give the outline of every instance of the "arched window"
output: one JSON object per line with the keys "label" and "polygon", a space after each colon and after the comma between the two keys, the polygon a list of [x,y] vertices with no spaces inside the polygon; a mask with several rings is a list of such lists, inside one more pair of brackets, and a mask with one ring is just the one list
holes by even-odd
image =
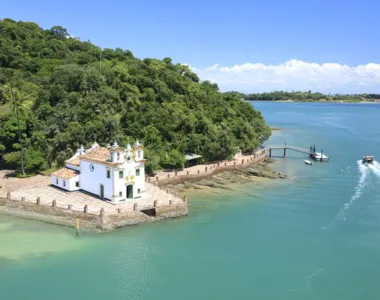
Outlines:
{"label": "arched window", "polygon": [[120,158],[120,154],[121,153],[117,152],[117,160],[121,159]]}
{"label": "arched window", "polygon": [[141,158],[141,152],[142,151],[138,150],[138,158]]}

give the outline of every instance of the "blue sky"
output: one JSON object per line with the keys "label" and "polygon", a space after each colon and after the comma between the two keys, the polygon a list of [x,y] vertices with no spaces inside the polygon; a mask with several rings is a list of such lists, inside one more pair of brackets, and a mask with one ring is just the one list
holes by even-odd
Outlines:
{"label": "blue sky", "polygon": [[[163,58],[169,56],[176,62],[187,63],[204,79],[216,81],[222,89],[238,89],[249,92],[279,89],[307,89],[336,92],[380,92],[380,49],[378,12],[380,12],[380,4],[375,1],[307,0],[218,1],[212,0],[176,1],[172,0],[150,1],[143,0],[137,1],[78,1],[69,0],[57,2],[36,0],[32,1],[7,1],[0,11],[0,18],[9,18],[26,21],[34,21],[44,28],[49,28],[54,25],[62,25],[72,34],[102,47],[130,49],[138,58],[150,57]],[[359,69],[360,64],[367,67]],[[305,76],[311,79],[305,81]]]}

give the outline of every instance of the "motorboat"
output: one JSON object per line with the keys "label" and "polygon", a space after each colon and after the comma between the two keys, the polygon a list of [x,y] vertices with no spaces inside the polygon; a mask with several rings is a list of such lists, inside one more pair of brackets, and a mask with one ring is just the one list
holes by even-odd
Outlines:
{"label": "motorboat", "polygon": [[362,160],[362,164],[366,165],[369,164],[373,164],[374,160],[374,157],[372,156],[363,156]]}
{"label": "motorboat", "polygon": [[305,164],[310,165],[312,165],[312,162],[308,160],[304,160]]}

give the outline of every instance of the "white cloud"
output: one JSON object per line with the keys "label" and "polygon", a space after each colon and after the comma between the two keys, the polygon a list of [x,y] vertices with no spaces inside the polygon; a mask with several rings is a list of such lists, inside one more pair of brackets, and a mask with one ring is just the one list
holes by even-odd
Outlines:
{"label": "white cloud", "polygon": [[370,63],[365,65],[351,66],[332,63],[317,64],[293,59],[279,65],[266,65],[259,63],[247,63],[230,67],[226,67],[216,64],[210,67],[201,69],[189,66],[202,80],[209,80],[218,84],[220,89],[223,91],[235,90],[248,93],[261,92],[266,92],[276,90],[309,90],[322,92],[341,93],[380,93],[380,64]]}

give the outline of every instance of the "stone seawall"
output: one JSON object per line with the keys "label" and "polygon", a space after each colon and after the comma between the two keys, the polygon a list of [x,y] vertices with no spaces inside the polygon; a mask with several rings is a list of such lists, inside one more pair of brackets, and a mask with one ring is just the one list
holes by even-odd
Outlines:
{"label": "stone seawall", "polygon": [[[188,216],[188,211],[187,202],[182,204],[170,205],[162,206],[155,208],[154,216],[150,216],[140,211],[126,212],[119,215],[109,215],[104,217],[103,231],[109,231],[114,229],[128,226],[154,222],[171,219]],[[153,210],[152,208],[148,210]]]}
{"label": "stone seawall", "polygon": [[78,217],[81,230],[100,232],[110,231],[121,227],[156,222],[162,220],[188,216],[188,210],[187,201],[170,205],[164,205],[150,208],[151,215],[144,213],[144,209],[134,211],[122,212],[119,214],[110,214],[104,213],[98,214],[94,214],[65,209],[57,207],[42,205],[23,201],[4,198],[0,198],[0,214],[35,220],[53,224],[71,227],[75,228]]}

